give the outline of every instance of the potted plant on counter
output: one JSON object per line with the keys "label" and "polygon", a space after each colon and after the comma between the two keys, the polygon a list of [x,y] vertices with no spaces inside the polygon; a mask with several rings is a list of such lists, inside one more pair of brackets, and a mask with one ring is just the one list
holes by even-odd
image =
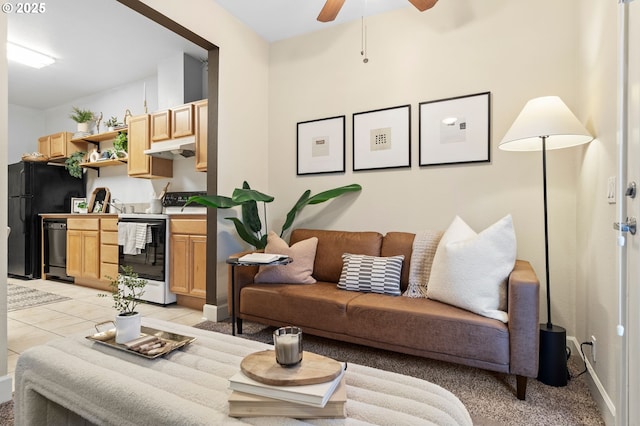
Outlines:
{"label": "potted plant on counter", "polygon": [[[111,296],[114,302],[113,306],[118,312],[115,318],[116,336],[116,343],[121,344],[132,340],[139,337],[141,332],[141,315],[136,311],[136,307],[143,302],[140,298],[143,295],[147,280],[139,278],[138,274],[133,271],[133,267],[125,265],[121,267],[122,271],[116,279],[108,278],[112,280],[110,286],[112,291]],[[98,297],[108,297],[109,294],[99,293]]]}

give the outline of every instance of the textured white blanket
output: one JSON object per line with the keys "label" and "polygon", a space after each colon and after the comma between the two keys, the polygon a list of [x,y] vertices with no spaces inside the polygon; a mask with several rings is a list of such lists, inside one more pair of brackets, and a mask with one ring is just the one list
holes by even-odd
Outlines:
{"label": "textured white blanket", "polygon": [[444,231],[425,231],[416,234],[413,244],[412,249],[407,290],[403,294],[403,296],[414,298],[427,298],[427,286],[429,279],[435,253]]}
{"label": "textured white blanket", "polygon": [[147,326],[196,337],[196,341],[161,358],[150,360],[98,344],[79,336],[57,340],[25,351],[20,357],[16,368],[15,413],[16,424],[21,426],[59,424],[71,425],[91,423],[102,425],[213,425],[230,424],[277,425],[473,425],[469,414],[458,398],[441,387],[423,380],[350,363],[345,375],[347,387],[347,419],[300,420],[277,417],[237,419],[228,417],[228,378],[238,371],[240,362],[245,355],[271,347],[265,344],[227,335],[197,329],[163,321],[145,318],[142,322]]}

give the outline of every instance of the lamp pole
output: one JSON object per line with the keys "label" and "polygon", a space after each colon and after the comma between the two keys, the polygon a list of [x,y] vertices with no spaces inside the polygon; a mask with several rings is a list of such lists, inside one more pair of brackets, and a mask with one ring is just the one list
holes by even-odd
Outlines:
{"label": "lamp pole", "polygon": [[544,210],[545,263],[547,318],[547,324],[540,324],[540,338],[538,380],[545,384],[558,387],[567,385],[569,375],[567,367],[566,334],[566,329],[552,324],[551,315],[551,306],[549,270],[548,223],[547,200],[546,145],[548,135],[542,136],[543,184]]}

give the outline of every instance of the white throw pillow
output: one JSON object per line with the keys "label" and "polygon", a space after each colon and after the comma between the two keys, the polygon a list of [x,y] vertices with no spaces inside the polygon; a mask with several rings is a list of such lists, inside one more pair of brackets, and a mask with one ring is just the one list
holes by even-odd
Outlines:
{"label": "white throw pillow", "polygon": [[427,297],[462,308],[487,317],[496,319],[506,323],[508,319],[506,308],[506,288],[509,275],[515,264],[517,247],[511,214],[503,218],[483,231],[477,234],[457,215],[442,237],[434,258],[427,290]]}

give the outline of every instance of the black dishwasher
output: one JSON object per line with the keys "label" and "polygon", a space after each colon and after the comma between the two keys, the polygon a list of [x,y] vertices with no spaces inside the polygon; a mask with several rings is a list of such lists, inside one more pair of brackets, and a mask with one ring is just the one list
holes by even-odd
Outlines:
{"label": "black dishwasher", "polygon": [[69,277],[66,272],[66,267],[67,255],[66,251],[67,247],[66,243],[67,241],[67,226],[66,219],[43,219],[44,241],[44,272],[48,278],[55,278],[67,281],[73,281],[73,277]]}

